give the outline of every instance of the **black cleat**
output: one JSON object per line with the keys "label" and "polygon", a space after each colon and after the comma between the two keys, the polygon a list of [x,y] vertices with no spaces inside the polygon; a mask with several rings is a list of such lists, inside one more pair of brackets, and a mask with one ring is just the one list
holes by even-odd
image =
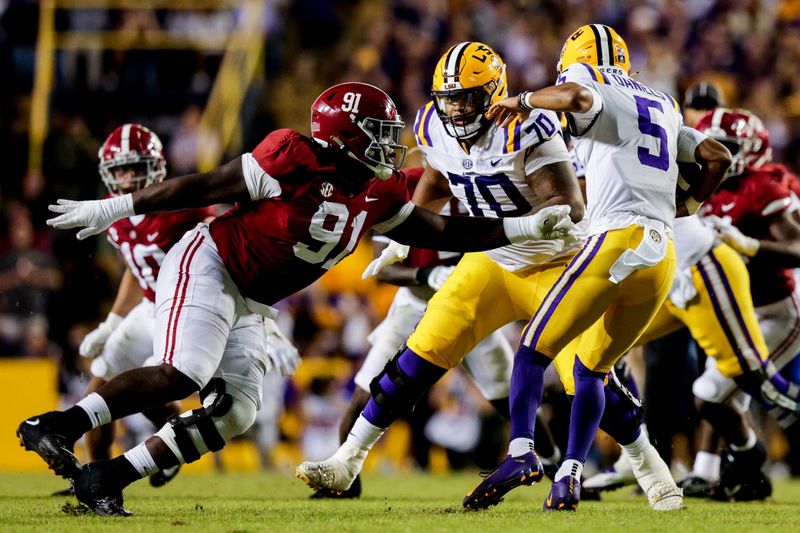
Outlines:
{"label": "black cleat", "polygon": [[132,514],[123,507],[123,500],[122,491],[109,486],[112,480],[108,479],[111,472],[107,467],[110,461],[97,461],[84,465],[80,476],[74,483],[75,495],[79,501],[87,506],[95,513],[102,516],[117,516],[126,517]]}
{"label": "black cleat", "polygon": [[749,450],[739,451],[725,450],[722,455],[720,481],[712,495],[713,499],[725,501],[754,501],[763,500],[772,495],[772,486],[769,479],[761,469],[766,460],[766,450],[760,441],[755,446]]}
{"label": "black cleat", "polygon": [[74,454],[74,441],[61,434],[60,430],[55,430],[52,425],[52,420],[59,412],[49,412],[38,416],[30,418],[22,422],[16,432],[22,447],[39,455],[56,474],[67,479],[73,480],[80,476],[81,469],[80,464]]}
{"label": "black cleat", "polygon": [[309,499],[352,499],[359,498],[362,490],[360,476],[359,474],[354,480],[350,488],[344,491],[336,491],[329,489],[322,489],[318,490],[311,495]]}
{"label": "black cleat", "polygon": [[714,491],[714,487],[710,482],[703,478],[695,475],[691,475],[682,479],[677,484],[683,491],[683,495],[686,497],[699,498],[707,498],[711,496]]}
{"label": "black cleat", "polygon": [[167,468],[159,471],[149,476],[149,482],[152,487],[160,487],[164,485],[169,482],[176,477],[180,469],[181,465],[176,465],[176,466]]}

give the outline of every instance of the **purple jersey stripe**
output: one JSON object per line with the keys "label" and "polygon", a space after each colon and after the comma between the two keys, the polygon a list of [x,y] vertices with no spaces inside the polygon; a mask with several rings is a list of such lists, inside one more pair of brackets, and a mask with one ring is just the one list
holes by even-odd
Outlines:
{"label": "purple jersey stripe", "polygon": [[430,105],[426,113],[424,118],[423,131],[423,136],[426,142],[427,142],[427,146],[432,146],[432,143],[429,131],[429,127],[431,118],[434,113],[434,109],[435,105]]}
{"label": "purple jersey stripe", "polygon": [[584,63],[578,63],[580,64],[587,69],[594,80],[599,82],[600,81],[597,77],[597,75],[595,71],[588,64]]}
{"label": "purple jersey stripe", "polygon": [[514,130],[514,151],[519,151],[521,143],[521,126],[522,120],[517,120]]}

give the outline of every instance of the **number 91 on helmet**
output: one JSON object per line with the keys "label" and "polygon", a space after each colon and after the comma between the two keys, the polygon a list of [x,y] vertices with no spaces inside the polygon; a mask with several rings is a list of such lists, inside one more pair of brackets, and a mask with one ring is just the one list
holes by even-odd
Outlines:
{"label": "number 91 on helmet", "polygon": [[357,82],[346,82],[326,89],[311,105],[311,129],[312,137],[323,145],[343,150],[347,156],[360,162],[370,169],[381,179],[387,179],[398,169],[402,167],[407,147],[398,143],[404,124],[393,101],[385,92],[373,85]]}

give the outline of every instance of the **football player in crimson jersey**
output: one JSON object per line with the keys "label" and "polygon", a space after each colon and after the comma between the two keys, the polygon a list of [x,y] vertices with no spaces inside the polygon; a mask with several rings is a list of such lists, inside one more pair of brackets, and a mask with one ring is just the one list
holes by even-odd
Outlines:
{"label": "football player in crimson jersey", "polygon": [[[703,213],[714,225],[721,239],[749,259],[747,267],[750,273],[752,294],[756,313],[769,350],[769,359],[779,371],[800,352],[800,297],[791,269],[800,267],[800,225],[797,220],[786,168],[769,164],[770,154],[766,129],[747,111],[719,108],[704,115],[696,127],[727,144],[736,152],[733,170],[714,195],[703,207]],[[761,499],[770,493],[768,481],[759,470],[765,459],[764,451],[743,414],[748,402],[735,392],[735,384],[721,374],[714,364],[710,363],[694,385],[695,394],[705,401],[704,408],[730,430],[724,436],[729,445],[724,458],[731,465],[721,471],[720,486],[747,487],[747,491],[719,493],[721,498],[748,499]],[[795,422],[796,416],[786,415],[778,420],[785,427]],[[796,387],[790,387],[782,392],[797,401]],[[767,375],[774,383],[777,376]]]}
{"label": "football player in crimson jersey", "polygon": [[[252,424],[261,399],[261,385],[267,364],[264,358],[264,319],[275,317],[274,303],[315,281],[354,249],[360,237],[371,227],[398,241],[420,247],[470,251],[502,246],[512,242],[569,237],[574,230],[567,206],[548,207],[528,216],[503,221],[442,216],[410,204],[403,176],[397,173],[406,148],[396,143],[403,124],[391,99],[382,90],[368,84],[349,82],[325,90],[312,105],[311,138],[286,128],[272,132],[253,150],[213,170],[172,179],[135,192],[98,201],[61,200],[50,209],[61,214],[47,223],[57,228],[82,227],[78,239],[100,232],[117,220],[139,214],[231,202],[237,205],[224,215],[187,233],[165,256],[157,283],[154,348],[163,363],[122,373],[66,411],[45,413],[22,422],[17,431],[23,446],[39,454],[57,474],[74,479],[77,498],[101,515],[127,515],[122,503],[122,490],[129,484],[160,469],[195,460],[208,451],[217,451]],[[204,407],[175,418],[145,442],[114,459],[89,463],[81,469],[71,452],[74,442],[86,431],[132,413],[187,396],[200,389]]]}

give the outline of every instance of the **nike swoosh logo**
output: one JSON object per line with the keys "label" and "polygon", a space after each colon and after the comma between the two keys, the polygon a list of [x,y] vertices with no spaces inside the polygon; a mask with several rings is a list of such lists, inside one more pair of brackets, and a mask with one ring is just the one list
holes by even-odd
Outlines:
{"label": "nike swoosh logo", "polygon": [[498,165],[502,160],[503,159],[496,159],[498,160],[490,161],[490,165],[493,166],[493,167]]}
{"label": "nike swoosh logo", "polygon": [[39,424],[40,422],[41,421],[37,418],[33,418],[35,419],[30,419],[25,421],[27,424],[32,425],[34,426]]}
{"label": "nike swoosh logo", "polygon": [[377,197],[372,197],[368,196],[365,198],[365,202],[373,202],[379,200],[379,198]]}
{"label": "nike swoosh logo", "polygon": [[157,238],[159,234],[159,232],[155,232],[151,234],[148,234],[147,236],[147,240],[151,242]]}
{"label": "nike swoosh logo", "polygon": [[735,205],[735,203],[731,203],[729,204],[723,204],[720,206],[722,211],[725,212],[727,212],[731,210]]}
{"label": "nike swoosh logo", "polygon": [[549,495],[546,502],[548,507],[551,507],[552,505],[552,497],[550,496]]}

